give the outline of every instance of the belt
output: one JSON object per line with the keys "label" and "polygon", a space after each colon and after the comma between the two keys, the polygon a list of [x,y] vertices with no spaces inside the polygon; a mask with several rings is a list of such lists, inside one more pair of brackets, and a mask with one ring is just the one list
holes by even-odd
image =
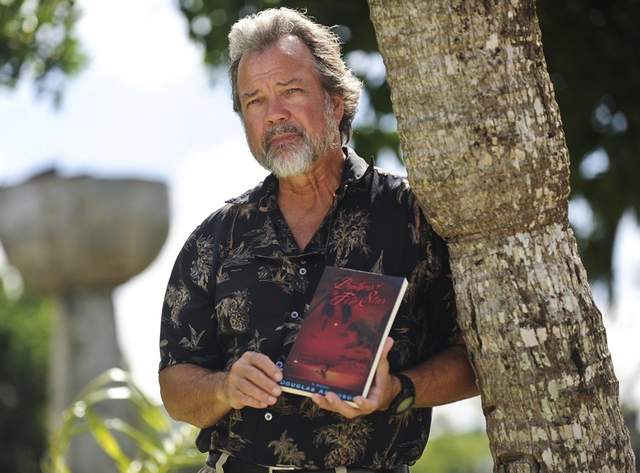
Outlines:
{"label": "belt", "polygon": [[[234,457],[228,456],[221,466],[224,473],[274,473],[290,471],[297,473],[334,473],[338,472],[347,473],[409,473],[409,469],[407,465],[401,465],[388,469],[377,469],[377,470],[362,468],[346,468],[342,467],[320,470],[314,470],[304,469],[294,466],[280,465],[282,466],[266,466],[244,462]],[[222,455],[218,452],[210,452],[206,462],[208,466],[216,471],[216,464]]]}

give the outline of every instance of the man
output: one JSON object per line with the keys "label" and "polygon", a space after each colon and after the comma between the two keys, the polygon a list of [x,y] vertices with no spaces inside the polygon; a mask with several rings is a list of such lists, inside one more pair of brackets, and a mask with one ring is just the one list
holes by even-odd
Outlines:
{"label": "man", "polygon": [[[404,471],[421,455],[428,437],[432,406],[476,395],[475,378],[456,327],[453,294],[446,246],[426,222],[405,180],[379,172],[342,145],[349,140],[361,86],[342,61],[338,39],[328,29],[291,10],[283,8],[264,11],[235,23],[229,35],[233,100],[245,129],[248,145],[258,162],[273,172],[265,181],[214,213],[193,232],[177,259],[168,287],[162,316],[160,380],[163,401],[172,417],[202,428],[197,442],[200,450],[211,452],[203,472],[266,472],[291,469],[330,471]],[[348,405],[332,392],[311,398],[281,393],[281,369],[326,264],[407,277],[410,284],[388,339],[368,398],[355,398],[358,408]]]}

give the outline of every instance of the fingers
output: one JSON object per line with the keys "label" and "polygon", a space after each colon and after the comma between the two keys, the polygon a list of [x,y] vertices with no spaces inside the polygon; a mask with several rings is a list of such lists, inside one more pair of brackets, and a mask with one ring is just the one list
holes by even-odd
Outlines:
{"label": "fingers", "polygon": [[338,413],[347,418],[353,418],[373,412],[374,408],[369,409],[372,406],[366,405],[363,407],[354,407],[341,399],[334,392],[327,392],[324,396],[317,394],[312,395],[312,399],[320,408]]}
{"label": "fingers", "polygon": [[277,397],[283,392],[277,383],[282,377],[281,372],[269,358],[263,354],[252,352],[245,352],[232,366],[226,376],[224,390],[229,403],[235,410],[247,406],[257,408],[264,408],[277,402]]}
{"label": "fingers", "polygon": [[388,355],[393,345],[394,341],[391,337],[387,337],[384,344],[382,353],[376,371],[375,381],[367,397],[357,396],[352,400],[358,407],[354,407],[341,399],[334,392],[329,392],[324,396],[317,394],[312,395],[312,399],[320,408],[339,413],[348,418],[352,418],[369,414],[377,410],[384,410],[385,394],[389,389],[390,381]]}
{"label": "fingers", "polygon": [[232,408],[236,409],[240,409],[244,407],[264,408],[271,404],[271,399],[255,386],[245,380],[239,379],[241,380],[230,380],[228,391],[229,402]]}
{"label": "fingers", "polygon": [[273,362],[269,357],[263,354],[249,351],[244,353],[241,358],[262,371],[266,375],[273,379],[277,384],[282,378],[282,374],[280,370]]}
{"label": "fingers", "polygon": [[387,337],[384,344],[379,364],[378,365],[378,370],[382,364],[386,364],[388,367],[388,355],[392,348],[394,343],[394,339],[390,337]]}
{"label": "fingers", "polygon": [[393,345],[394,341],[391,337],[387,337],[384,344],[380,359],[377,366],[376,371],[376,381],[382,376],[389,376],[389,366],[388,355]]}

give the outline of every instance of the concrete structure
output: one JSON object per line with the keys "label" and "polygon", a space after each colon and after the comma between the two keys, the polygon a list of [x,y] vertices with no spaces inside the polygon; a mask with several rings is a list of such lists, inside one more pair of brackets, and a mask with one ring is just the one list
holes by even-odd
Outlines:
{"label": "concrete structure", "polygon": [[[98,179],[87,177],[64,178],[51,171],[17,186],[0,189],[0,240],[11,264],[18,268],[27,287],[38,292],[52,296],[60,302],[53,334],[51,357],[51,406],[54,419],[88,381],[107,369],[124,365],[116,337],[112,292],[115,287],[145,269],[158,254],[167,236],[169,215],[167,187],[163,183],[129,179]],[[81,438],[73,444],[69,460],[73,473],[114,473],[114,465],[99,452],[90,438]],[[104,414],[122,415],[116,406],[106,406]]]}

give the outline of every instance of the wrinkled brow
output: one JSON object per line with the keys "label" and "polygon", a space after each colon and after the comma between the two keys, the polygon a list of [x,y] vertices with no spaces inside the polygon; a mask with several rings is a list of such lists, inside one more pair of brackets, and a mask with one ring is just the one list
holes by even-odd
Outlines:
{"label": "wrinkled brow", "polygon": [[[285,81],[280,81],[275,84],[278,86],[285,86],[289,85],[293,83],[297,83],[302,82],[302,79],[293,77],[292,79]],[[257,88],[255,91],[243,93],[240,98],[250,98],[255,96],[258,92]]]}

